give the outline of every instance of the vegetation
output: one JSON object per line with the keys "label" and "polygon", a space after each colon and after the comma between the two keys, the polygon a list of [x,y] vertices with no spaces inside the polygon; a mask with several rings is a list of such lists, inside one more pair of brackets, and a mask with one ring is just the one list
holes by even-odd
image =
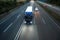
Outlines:
{"label": "vegetation", "polygon": [[23,5],[24,3],[25,2],[21,2],[17,3],[16,0],[14,1],[5,1],[7,2],[3,1],[0,1],[0,15],[6,12],[7,12],[12,9],[20,5]]}
{"label": "vegetation", "polygon": [[0,14],[5,13],[3,12],[8,12],[8,11],[16,6],[15,3],[11,2],[4,2],[0,1]]}
{"label": "vegetation", "polygon": [[60,6],[60,0],[48,0],[45,2],[49,3]]}

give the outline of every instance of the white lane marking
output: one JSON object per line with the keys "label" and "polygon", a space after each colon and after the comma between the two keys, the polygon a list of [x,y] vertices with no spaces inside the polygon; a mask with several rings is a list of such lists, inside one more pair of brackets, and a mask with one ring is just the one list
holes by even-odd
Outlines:
{"label": "white lane marking", "polygon": [[1,24],[7,20],[8,20],[8,18],[4,18],[0,20],[6,19],[4,21],[0,22],[0,24]]}
{"label": "white lane marking", "polygon": [[46,24],[45,20],[42,18],[43,23]]}
{"label": "white lane marking", "polygon": [[[1,25],[3,23],[11,17],[10,15],[9,15],[4,18],[0,20],[6,19],[0,23]],[[9,17],[9,18],[6,17],[10,16]]]}
{"label": "white lane marking", "polygon": [[56,26],[60,29],[60,26],[56,23],[55,22],[52,18],[47,15]]}
{"label": "white lane marking", "polygon": [[[20,28],[17,33],[14,39],[14,40],[18,40],[19,37],[22,31],[22,29],[21,31],[22,27],[23,23],[22,23]],[[24,21],[23,20],[23,22],[24,22]]]}
{"label": "white lane marking", "polygon": [[18,15],[16,20],[7,27],[3,32],[6,32],[12,25],[20,16],[21,15]]}
{"label": "white lane marking", "polygon": [[12,23],[2,32],[5,32],[10,28],[13,23]]}
{"label": "white lane marking", "polygon": [[19,15],[16,17],[19,18],[21,16]]}
{"label": "white lane marking", "polygon": [[[8,21],[8,18],[6,19],[2,22],[0,24],[4,23],[7,19]],[[17,17],[18,19],[20,15],[18,15]]]}
{"label": "white lane marking", "polygon": [[0,23],[1,24],[6,21],[6,20]]}

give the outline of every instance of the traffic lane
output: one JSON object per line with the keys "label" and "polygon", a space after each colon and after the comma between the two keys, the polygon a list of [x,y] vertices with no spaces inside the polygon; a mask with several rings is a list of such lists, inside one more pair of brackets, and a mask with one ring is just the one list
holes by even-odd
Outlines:
{"label": "traffic lane", "polygon": [[[6,28],[20,15],[21,16],[21,15],[24,15],[24,11],[25,11],[25,9],[27,8],[28,5],[29,5],[29,2],[28,5],[27,4],[23,6],[22,8],[20,8],[16,11],[16,14],[15,11],[14,12],[12,12],[12,14],[11,14],[12,16],[9,18],[9,15],[8,17],[7,20],[2,21],[0,25],[0,33]],[[23,10],[22,9],[23,9]],[[15,13],[15,14],[14,13]],[[14,15],[13,15],[14,14]]]}
{"label": "traffic lane", "polygon": [[43,23],[44,22],[38,19],[36,19],[36,23],[38,30],[39,36],[39,40],[56,40],[58,34],[57,33],[50,25],[50,28]]}
{"label": "traffic lane", "polygon": [[[48,28],[50,27],[46,25],[45,24],[43,20],[42,18],[41,20],[41,16],[37,15],[39,16],[35,17],[36,24],[38,29],[39,35],[39,40],[51,40],[55,40],[56,34],[55,30],[51,28],[53,27]],[[40,13],[40,15],[41,15],[41,14]],[[55,39],[53,39],[53,38],[54,38]]]}
{"label": "traffic lane", "polygon": [[59,36],[60,38],[60,26],[56,23],[55,22],[50,16],[44,13],[44,16],[42,12],[42,16],[46,24],[44,25],[47,25],[48,28],[50,32],[49,31],[51,38],[51,40],[55,40],[60,39]]}
{"label": "traffic lane", "polygon": [[[53,22],[52,21],[47,15],[48,14],[44,14],[47,13],[43,11],[42,8],[37,6],[39,4],[35,5],[39,8],[40,14],[40,19],[39,16],[36,18],[36,23],[38,27],[38,31],[41,32],[42,32],[43,38],[42,36],[42,40],[48,40],[46,39],[51,40],[56,40],[57,38],[58,36],[59,38],[58,33],[59,35],[59,31],[57,31],[56,27],[58,26]],[[41,36],[40,35],[40,37],[41,37]]]}
{"label": "traffic lane", "polygon": [[[15,18],[19,17],[16,15],[18,14],[15,15],[9,19],[5,22],[1,24],[0,25],[0,33],[7,27],[15,20]],[[9,20],[10,20],[10,21],[9,22]]]}
{"label": "traffic lane", "polygon": [[24,24],[23,26],[22,24],[21,32],[18,40],[38,40],[38,33],[36,25],[30,24],[32,25],[28,25]]}
{"label": "traffic lane", "polygon": [[35,23],[37,26],[39,38],[39,40],[47,40],[49,36],[48,33],[49,35],[49,31],[42,19],[41,14],[39,12],[35,12]]}
{"label": "traffic lane", "polygon": [[20,36],[16,36],[20,38],[15,38],[15,40],[18,40],[16,39],[21,40],[39,40],[38,31],[37,30],[37,26],[35,24],[35,19],[34,17],[31,24],[26,24],[24,20],[23,24],[21,26],[20,32],[17,34]]}
{"label": "traffic lane", "polygon": [[[39,40],[48,40],[52,40],[52,37],[50,34],[50,32],[49,28],[45,25],[47,23],[45,23],[43,18],[42,20],[42,17],[40,13],[39,12],[35,12],[35,21],[38,29],[39,35]],[[51,39],[50,39],[50,38],[51,38]]]}
{"label": "traffic lane", "polygon": [[3,40],[14,40],[15,36],[17,33],[23,21],[23,18],[25,18],[21,16],[19,17],[18,17],[8,29],[6,28],[2,33],[0,36],[0,39]]}

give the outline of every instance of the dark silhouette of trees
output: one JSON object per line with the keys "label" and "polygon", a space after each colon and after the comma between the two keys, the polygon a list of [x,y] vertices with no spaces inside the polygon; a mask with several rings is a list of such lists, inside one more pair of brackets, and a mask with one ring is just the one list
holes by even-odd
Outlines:
{"label": "dark silhouette of trees", "polygon": [[45,2],[51,3],[56,5],[60,5],[60,0],[48,0]]}

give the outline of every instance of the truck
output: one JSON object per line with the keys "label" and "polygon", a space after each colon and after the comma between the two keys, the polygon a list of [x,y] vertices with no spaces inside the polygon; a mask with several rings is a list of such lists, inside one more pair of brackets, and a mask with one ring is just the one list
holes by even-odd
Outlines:
{"label": "truck", "polygon": [[33,10],[32,6],[28,6],[26,10],[25,9],[25,14],[24,18],[27,24],[30,24],[32,22],[33,16]]}

